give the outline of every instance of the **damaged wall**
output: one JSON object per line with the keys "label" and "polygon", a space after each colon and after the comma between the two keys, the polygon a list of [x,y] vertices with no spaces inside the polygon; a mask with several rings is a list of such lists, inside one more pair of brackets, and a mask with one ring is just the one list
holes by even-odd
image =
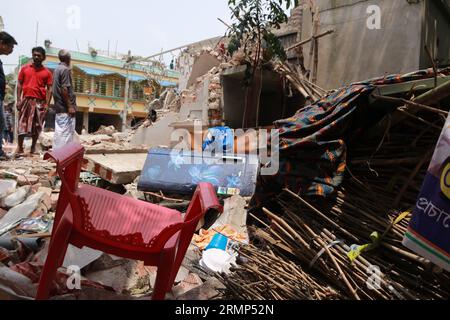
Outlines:
{"label": "damaged wall", "polygon": [[148,147],[169,146],[171,145],[171,135],[174,129],[170,127],[170,123],[171,124],[179,119],[178,113],[170,112],[148,127],[143,126],[139,127],[133,135],[130,143],[133,146],[139,146],[144,145]]}
{"label": "damaged wall", "polygon": [[214,67],[219,66],[221,62],[214,56],[209,53],[204,52],[195,58],[195,61],[193,65],[192,71],[187,84],[187,88],[191,87],[196,82],[197,78],[202,76],[212,69]]}
{"label": "damaged wall", "polygon": [[[321,33],[332,28],[336,31],[332,34],[319,39],[319,59],[318,84],[326,89],[333,89],[357,81],[394,73],[404,73],[430,66],[429,60],[423,58],[422,49],[425,44],[423,32],[426,4],[432,7],[436,5],[431,1],[396,1],[376,0],[372,1],[340,0],[333,1],[325,0],[315,0],[316,5],[320,8]],[[381,30],[370,30],[367,26],[367,19],[372,15],[366,11],[369,5],[378,5],[381,9]],[[442,35],[440,39],[440,46],[444,48],[450,44],[448,33],[448,24],[450,20],[441,13],[435,17],[438,30],[447,30],[446,37]],[[303,15],[302,39],[307,39],[311,37],[311,14],[309,9],[304,9]],[[303,49],[305,57],[305,65],[308,69],[310,45],[306,44]],[[444,58],[449,55],[449,50],[441,49],[440,53]],[[429,12],[430,15],[435,15],[433,7]],[[301,10],[300,6],[295,10]]]}
{"label": "damaged wall", "polygon": [[181,99],[180,119],[185,120],[202,120],[203,124],[208,124],[208,118],[207,107],[209,91],[208,89],[209,85],[209,79],[205,79],[205,80],[199,83],[193,88],[191,90],[183,92]]}
{"label": "damaged wall", "polygon": [[193,86],[191,86],[188,90],[184,90],[181,96],[180,121],[188,121],[201,120],[204,126],[221,126],[223,121],[222,116],[222,87],[219,72],[228,64],[224,63],[217,67],[214,67],[207,73],[201,77],[197,78]]}
{"label": "damaged wall", "polygon": [[[194,72],[194,65],[197,61],[198,56],[205,52],[211,53],[216,46],[217,46],[219,42],[224,41],[222,37],[217,37],[212,39],[206,40],[190,46],[181,53],[177,60],[177,68],[180,73],[180,76],[178,85],[178,89],[182,91],[190,87],[194,82],[188,83],[192,73]],[[206,70],[202,73],[198,73],[194,80],[198,77],[203,75],[213,67],[210,68]],[[216,58],[220,58],[219,55],[215,55]]]}
{"label": "damaged wall", "polygon": [[[437,60],[441,66],[450,66],[450,0],[439,0],[437,1],[425,1],[425,20],[422,31],[422,42],[430,48],[433,58]],[[430,60],[424,48],[422,48],[420,63],[421,68],[430,66]]]}
{"label": "damaged wall", "polygon": [[[251,101],[251,93],[247,94],[247,90],[244,85],[246,66],[240,66],[226,69],[222,74],[222,79],[224,103],[223,110],[225,123],[232,128],[250,128],[260,126],[269,126],[276,120],[291,116],[298,110],[298,104],[291,105],[288,101],[288,97],[286,97],[282,79],[278,73],[270,70],[263,70],[261,77],[261,93],[259,103],[259,111],[255,101]],[[257,85],[253,84],[249,90],[255,90],[259,92]],[[246,103],[247,97],[249,100],[248,109],[245,115]]]}

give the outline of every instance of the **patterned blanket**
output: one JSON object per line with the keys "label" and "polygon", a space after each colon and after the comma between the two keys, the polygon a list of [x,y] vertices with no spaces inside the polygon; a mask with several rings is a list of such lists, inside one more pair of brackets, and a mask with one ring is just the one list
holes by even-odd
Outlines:
{"label": "patterned blanket", "polygon": [[[363,130],[381,120],[386,114],[395,110],[394,108],[379,110],[369,105],[369,96],[378,86],[406,82],[434,77],[433,69],[429,69],[403,75],[392,75],[356,83],[338,90],[324,97],[320,100],[298,111],[293,117],[275,122],[274,126],[280,130],[280,170],[278,175],[270,177],[262,177],[258,190],[273,190],[288,187],[294,192],[308,196],[314,196],[325,197],[335,192],[342,182],[346,168],[347,153],[346,142],[346,137],[361,134]],[[439,71],[441,75],[450,75],[450,68]]]}

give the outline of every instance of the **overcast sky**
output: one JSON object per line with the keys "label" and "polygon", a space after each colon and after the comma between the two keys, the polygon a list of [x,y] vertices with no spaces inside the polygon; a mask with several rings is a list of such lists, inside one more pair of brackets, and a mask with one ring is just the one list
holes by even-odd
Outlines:
{"label": "overcast sky", "polygon": [[229,22],[230,13],[226,0],[96,0],[20,0],[8,1],[4,0],[1,5],[0,14],[3,18],[5,26],[5,30],[13,35],[19,43],[13,54],[7,57],[0,56],[5,66],[5,71],[10,72],[13,67],[6,64],[17,64],[19,55],[30,55],[30,51],[36,41],[36,26],[39,21],[38,44],[43,46],[44,40],[50,39],[55,47],[77,50],[77,41],[81,52],[87,52],[88,44],[99,50],[108,50],[108,41],[110,41],[110,51],[114,51],[118,40],[118,53],[127,53],[130,49],[133,55],[148,56],[164,50],[171,49],[182,45],[225,34],[226,28],[217,18]]}

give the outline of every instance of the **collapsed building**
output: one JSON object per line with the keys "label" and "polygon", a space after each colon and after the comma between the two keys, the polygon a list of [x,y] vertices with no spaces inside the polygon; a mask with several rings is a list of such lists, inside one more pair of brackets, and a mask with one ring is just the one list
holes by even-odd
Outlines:
{"label": "collapsed building", "polygon": [[[370,4],[380,9],[380,24],[373,28],[368,25],[375,13],[367,12],[367,3],[358,1],[345,1],[331,4],[327,1],[315,1],[320,18],[318,35],[314,35],[311,22],[313,18],[307,1],[302,1],[298,7],[292,10],[289,22],[278,30],[274,31],[287,51],[288,61],[292,66],[300,64],[310,72],[313,64],[312,56],[308,54],[311,50],[312,37],[318,36],[318,66],[316,83],[319,88],[331,89],[341,87],[363,79],[370,79],[383,75],[400,74],[432,67],[432,61],[437,61],[440,68],[450,65],[448,54],[450,46],[450,40],[446,32],[450,27],[450,6],[447,1],[390,2],[382,1]],[[291,117],[305,101],[305,97],[294,90],[287,95],[285,93],[289,88],[281,75],[273,70],[264,70],[261,83],[255,81],[249,89],[243,85],[247,67],[242,64],[242,57],[235,57],[224,62],[220,48],[221,39],[217,38],[205,44],[200,44],[195,48],[190,48],[190,53],[181,55],[178,61],[183,75],[180,80],[180,111],[178,117],[172,114],[160,125],[151,130],[148,136],[159,136],[157,132],[168,125],[174,128],[184,128],[192,131],[193,121],[200,121],[205,128],[223,125],[236,129],[270,126],[276,120]],[[155,145],[169,145],[168,136],[154,142],[146,141]],[[145,134],[139,133],[139,137],[133,141],[137,144],[143,143]],[[300,56],[296,44],[303,42]],[[257,100],[252,96],[252,92],[261,93]],[[375,56],[365,52],[381,52]],[[358,44],[357,50],[353,42]],[[430,21],[436,22],[430,26]]]}
{"label": "collapsed building", "polygon": [[[86,150],[81,178],[84,183],[105,187],[130,197],[185,211],[191,196],[169,193],[178,182],[180,191],[200,181],[218,181],[225,170],[195,171],[190,167],[187,183],[181,165],[186,158],[172,158],[166,151],[177,146],[178,137],[172,134],[180,129],[187,133],[184,139],[192,139],[197,127],[203,132],[214,127],[227,126],[232,129],[275,128],[280,132],[280,171],[276,176],[256,177],[255,170],[244,176],[247,183],[253,184],[249,196],[221,194],[225,212],[216,220],[203,222],[194,238],[169,296],[173,299],[313,299],[317,300],[340,299],[449,299],[450,279],[447,271],[402,245],[403,236],[408,232],[412,211],[448,113],[450,80],[445,36],[440,35],[441,26],[449,21],[434,10],[446,5],[446,1],[377,1],[382,13],[393,12],[379,30],[364,30],[368,16],[364,1],[315,1],[318,8],[311,8],[305,0],[292,14],[290,21],[276,32],[288,54],[286,62],[271,61],[250,86],[243,85],[250,68],[241,51],[230,57],[226,51],[226,39],[221,38],[189,48],[178,60],[181,74],[179,92],[168,90],[151,104],[157,118],[146,120],[128,134],[116,133],[113,128],[101,128],[97,135],[79,138]],[[99,297],[134,299],[149,296],[155,287],[155,268],[99,252],[77,251],[71,246],[65,268],[74,263],[82,266],[86,289],[75,293],[57,284],[55,294],[57,298],[77,299]],[[33,226],[38,235],[48,231],[48,222],[56,205],[55,196],[61,189],[52,164],[45,163],[41,172],[25,161],[5,166],[2,175],[18,181],[4,185],[4,196],[12,213],[3,213],[8,223],[17,218],[16,198],[20,196],[39,220],[17,225],[15,232]],[[33,297],[44,254],[31,254],[31,260],[24,260],[30,249],[18,244],[13,249],[0,251],[0,259],[12,267],[2,269],[3,273],[21,280],[25,289],[17,287],[7,291],[8,283],[0,276],[0,294],[10,298]],[[217,234],[227,236],[240,254],[240,261],[227,269],[212,270],[204,267],[203,254]],[[371,266],[378,266],[379,287],[367,287],[367,276]],[[398,12],[408,12],[405,16],[411,28],[404,39],[390,32],[405,27]],[[156,190],[143,190],[143,179],[162,182]],[[420,15],[435,17],[434,30],[416,18]],[[149,162],[149,149],[157,149],[158,163]],[[234,190],[242,188],[234,175],[228,179]],[[363,52],[373,52],[375,44],[383,54],[371,58]],[[352,50],[349,41],[355,41],[361,50]],[[33,187],[19,190],[28,181]],[[316,15],[316,34],[312,31]],[[429,58],[424,45],[432,51]]]}

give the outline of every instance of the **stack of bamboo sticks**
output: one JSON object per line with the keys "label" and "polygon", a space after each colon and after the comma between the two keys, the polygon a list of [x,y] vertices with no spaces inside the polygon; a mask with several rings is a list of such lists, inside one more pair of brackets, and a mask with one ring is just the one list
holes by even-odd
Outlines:
{"label": "stack of bamboo sticks", "polygon": [[274,63],[273,68],[274,70],[285,77],[291,84],[291,85],[303,95],[305,99],[313,101],[317,101],[318,100],[327,94],[327,91],[314,83],[310,81],[299,71],[294,69],[286,63],[281,63],[277,62],[279,63]]}
{"label": "stack of bamboo sticks", "polygon": [[233,299],[237,298],[247,300],[316,300],[335,299],[339,298],[339,294],[325,283],[307,273],[298,265],[266,247],[267,250],[262,250],[252,245],[244,247],[239,251],[241,255],[247,262],[240,268],[236,269],[234,276],[230,277],[218,276],[226,285],[224,296]]}
{"label": "stack of bamboo sticks", "polygon": [[[403,247],[401,243],[411,217],[410,210],[414,207],[425,174],[440,132],[417,119],[408,119],[392,128],[388,127],[383,137],[377,136],[349,144],[348,176],[334,198],[320,201],[303,198],[287,189],[276,199],[275,203],[262,209],[266,217],[251,215],[266,227],[254,229],[254,239],[266,244],[258,250],[245,248],[240,253],[249,260],[230,276],[221,276],[224,283],[229,286],[229,295],[234,298],[261,299],[448,299],[450,295],[450,275]],[[426,112],[415,116],[442,127],[444,120],[440,115]],[[240,294],[238,288],[245,285],[248,292]],[[301,294],[291,288],[297,284]],[[294,264],[297,272],[293,272]]]}

